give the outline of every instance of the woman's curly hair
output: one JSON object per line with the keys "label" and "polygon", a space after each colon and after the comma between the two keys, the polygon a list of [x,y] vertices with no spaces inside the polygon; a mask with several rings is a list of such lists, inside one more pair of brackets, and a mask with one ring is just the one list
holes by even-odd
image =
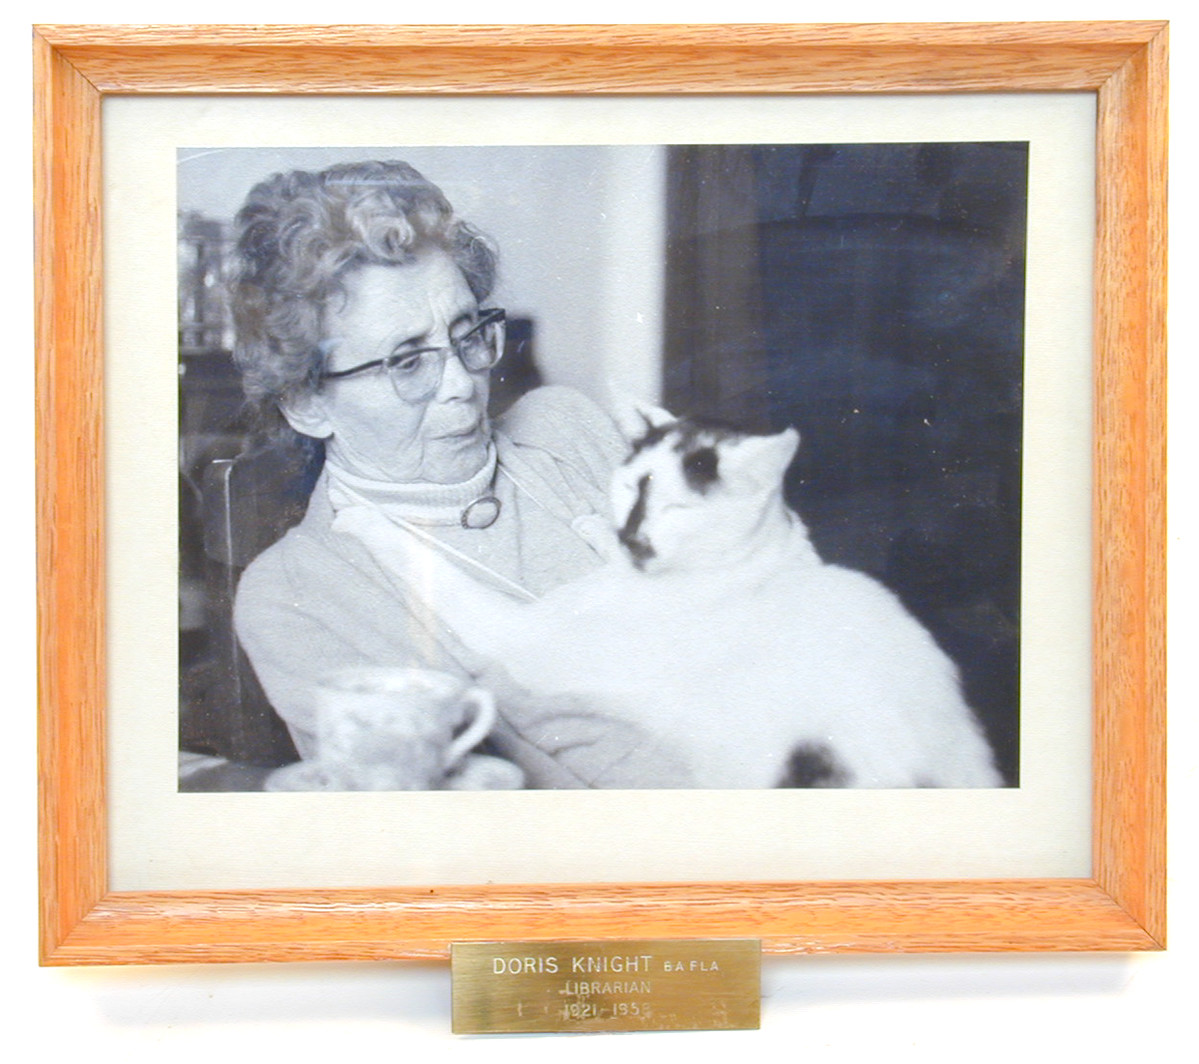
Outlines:
{"label": "woman's curly hair", "polygon": [[336,165],[320,172],[296,171],[274,175],[253,188],[237,217],[237,263],[232,297],[236,340],[234,353],[248,401],[262,409],[316,389],[324,365],[320,347],[323,313],[330,299],[344,292],[342,281],[351,270],[366,264],[399,264],[411,261],[416,253],[432,246],[446,251],[460,268],[475,298],[482,302],[495,284],[497,253],[489,238],[456,216],[444,194],[410,165],[395,160]]}

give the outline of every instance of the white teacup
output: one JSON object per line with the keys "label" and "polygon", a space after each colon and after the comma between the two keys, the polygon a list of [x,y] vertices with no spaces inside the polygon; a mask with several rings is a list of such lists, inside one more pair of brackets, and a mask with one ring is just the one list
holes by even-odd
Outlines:
{"label": "white teacup", "polygon": [[339,671],[326,677],[316,692],[316,729],[320,790],[428,790],[448,787],[447,778],[490,732],[496,719],[496,706],[491,693],[448,673],[412,668],[362,667]]}

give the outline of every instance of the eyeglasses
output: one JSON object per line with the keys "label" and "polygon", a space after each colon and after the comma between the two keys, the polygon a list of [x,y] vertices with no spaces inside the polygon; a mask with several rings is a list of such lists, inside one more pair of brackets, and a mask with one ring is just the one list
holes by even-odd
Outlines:
{"label": "eyeglasses", "polygon": [[452,352],[469,372],[480,372],[491,369],[499,362],[503,352],[505,327],[505,309],[493,308],[481,312],[479,320],[465,333],[451,341],[450,346],[418,348],[360,364],[349,369],[322,373],[318,379],[322,381],[342,379],[377,369],[388,377],[397,395],[407,402],[422,402],[432,398],[440,386],[446,361]]}

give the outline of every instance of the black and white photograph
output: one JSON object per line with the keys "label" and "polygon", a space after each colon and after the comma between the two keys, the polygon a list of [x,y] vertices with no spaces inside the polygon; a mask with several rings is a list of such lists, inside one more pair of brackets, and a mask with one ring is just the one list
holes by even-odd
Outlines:
{"label": "black and white photograph", "polygon": [[534,146],[190,147],[177,150],[179,437],[179,790],[184,791],[368,791],[566,789],[1011,788],[1020,787],[1020,617],[1028,144],[1017,140],[952,142]]}

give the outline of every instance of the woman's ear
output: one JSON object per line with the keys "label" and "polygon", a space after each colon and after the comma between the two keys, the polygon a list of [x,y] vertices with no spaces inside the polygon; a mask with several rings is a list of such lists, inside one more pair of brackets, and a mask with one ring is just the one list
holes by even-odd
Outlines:
{"label": "woman's ear", "polygon": [[315,392],[307,392],[297,396],[282,400],[277,404],[280,412],[291,427],[300,434],[317,439],[328,439],[333,433],[332,427],[327,417],[321,395]]}

